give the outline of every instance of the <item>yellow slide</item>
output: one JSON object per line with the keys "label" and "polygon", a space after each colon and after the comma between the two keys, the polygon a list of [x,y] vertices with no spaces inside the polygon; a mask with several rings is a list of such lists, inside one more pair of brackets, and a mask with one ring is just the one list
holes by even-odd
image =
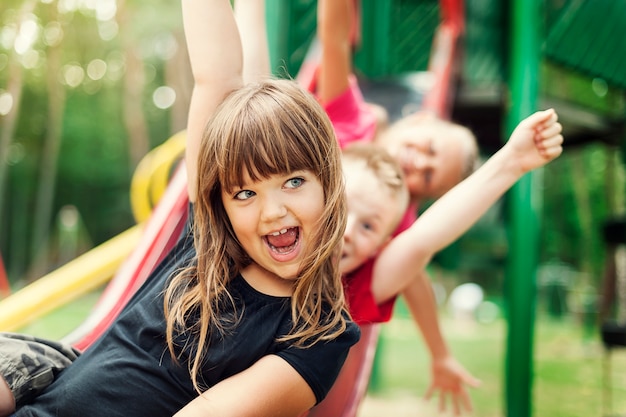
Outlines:
{"label": "yellow slide", "polygon": [[97,288],[109,280],[136,244],[141,234],[141,226],[137,225],[48,274],[13,294],[0,302],[0,331],[14,331],[36,319],[92,290]]}

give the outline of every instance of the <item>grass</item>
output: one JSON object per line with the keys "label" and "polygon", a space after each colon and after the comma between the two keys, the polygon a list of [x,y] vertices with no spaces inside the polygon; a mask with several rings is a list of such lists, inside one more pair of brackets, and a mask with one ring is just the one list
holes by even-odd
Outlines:
{"label": "grass", "polygon": [[61,307],[39,320],[33,322],[18,330],[18,332],[29,334],[49,339],[58,340],[68,334],[80,324],[81,324],[96,303],[101,294],[101,290],[97,290],[86,294],[76,300]]}
{"label": "grass", "polygon": [[[611,355],[611,378],[604,376],[603,365],[608,358],[597,335],[588,335],[575,320],[568,318],[555,320],[540,316],[535,327],[534,374],[532,397],[533,417],[576,417],[609,416],[609,400],[603,396],[608,392],[612,393],[613,416],[626,416],[626,349],[614,351]],[[370,390],[368,401],[361,410],[360,417],[375,416],[367,411],[367,406],[377,406],[386,399],[394,403],[406,402],[413,405],[404,412],[393,412],[395,417],[436,415],[437,400],[431,400],[430,404],[424,405],[420,400],[430,381],[430,359],[423,343],[410,320],[399,318],[384,326],[373,387],[381,389]],[[500,417],[505,415],[504,394],[504,369],[506,345],[506,323],[502,320],[484,324],[443,316],[442,326],[450,347],[457,358],[466,368],[483,382],[480,388],[471,390],[475,416]],[[611,380],[612,391],[605,390],[603,384]]]}
{"label": "grass", "polygon": [[[535,335],[533,395],[532,400],[533,417],[609,417],[609,410],[603,407],[609,402],[603,397],[603,383],[608,380],[602,372],[607,356],[596,333],[590,334],[572,317],[555,320],[540,314],[536,320]],[[436,412],[437,399],[425,404],[421,399],[430,381],[430,365],[428,353],[413,323],[402,314],[397,314],[393,321],[384,326],[375,369],[370,392],[359,413],[359,417],[389,416],[398,417],[416,417],[445,415]],[[501,319],[485,324],[467,320],[453,319],[442,313],[441,322],[444,333],[454,355],[467,369],[482,381],[481,387],[470,391],[474,409],[471,415],[485,417],[504,417],[504,358],[506,347],[506,322]],[[97,300],[100,292],[94,292],[19,331],[55,339],[61,338],[80,323]],[[611,353],[611,369],[613,416],[626,416],[626,348]]]}

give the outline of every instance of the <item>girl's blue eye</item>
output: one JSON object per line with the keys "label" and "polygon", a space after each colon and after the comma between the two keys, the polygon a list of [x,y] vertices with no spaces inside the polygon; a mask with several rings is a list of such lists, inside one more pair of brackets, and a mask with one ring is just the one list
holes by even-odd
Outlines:
{"label": "girl's blue eye", "polygon": [[297,177],[295,178],[290,179],[286,182],[286,186],[289,188],[298,188],[302,186],[305,180],[303,178]]}
{"label": "girl's blue eye", "polygon": [[235,194],[234,198],[238,200],[246,200],[250,198],[256,194],[252,191],[248,190],[243,190]]}

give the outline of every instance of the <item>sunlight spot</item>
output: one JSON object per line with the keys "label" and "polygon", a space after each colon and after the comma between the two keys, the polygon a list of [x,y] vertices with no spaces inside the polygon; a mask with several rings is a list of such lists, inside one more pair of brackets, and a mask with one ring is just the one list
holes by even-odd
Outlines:
{"label": "sunlight spot", "polygon": [[35,19],[37,18],[33,15],[29,15],[22,23],[20,26],[19,32],[15,39],[14,48],[17,53],[21,55],[25,53],[31,48],[35,41],[37,37],[39,31],[39,27]]}
{"label": "sunlight spot", "polygon": [[79,86],[83,81],[85,76],[85,72],[81,66],[77,64],[68,64],[63,67],[63,71],[64,79],[65,84],[72,88]]}
{"label": "sunlight spot", "polygon": [[460,285],[453,289],[448,300],[449,307],[453,316],[457,318],[470,318],[474,317],[475,312],[478,307],[484,300],[484,291],[477,283],[468,282]]}
{"label": "sunlight spot", "polygon": [[7,24],[0,29],[0,43],[4,49],[8,50],[12,48],[15,42],[15,39],[17,35],[16,26],[11,24]]}
{"label": "sunlight spot", "polygon": [[10,92],[0,91],[0,115],[4,116],[8,114],[11,110],[13,107],[13,96],[9,93]]}
{"label": "sunlight spot", "polygon": [[161,86],[156,89],[153,94],[153,101],[156,107],[160,109],[166,109],[172,106],[176,99],[176,94],[174,90],[170,87],[166,86]]}
{"label": "sunlight spot", "polygon": [[49,46],[54,46],[58,45],[62,41],[64,32],[60,23],[56,21],[47,24],[44,29],[43,36],[44,43]]}
{"label": "sunlight spot", "polygon": [[77,0],[59,0],[58,7],[59,12],[63,13],[61,14],[70,13],[75,11],[78,9],[79,5]]}
{"label": "sunlight spot", "polygon": [[21,61],[25,68],[29,69],[33,69],[38,67],[42,62],[41,57],[39,51],[33,50],[31,49],[24,53],[22,57]]}
{"label": "sunlight spot", "polygon": [[87,75],[93,80],[99,80],[103,78],[106,73],[107,67],[106,62],[100,59],[94,59],[88,64],[87,69]]}
{"label": "sunlight spot", "polygon": [[60,209],[59,214],[59,219],[62,226],[67,229],[73,229],[78,226],[79,218],[79,213],[76,207],[72,205],[65,205]]}
{"label": "sunlight spot", "polygon": [[97,20],[102,21],[106,21],[114,19],[117,11],[117,7],[114,0],[99,0],[96,4],[96,8],[95,8]]}
{"label": "sunlight spot", "polygon": [[178,49],[178,45],[175,38],[171,34],[167,33],[168,34],[163,34],[156,38],[154,44],[154,51],[158,57],[165,61],[173,57],[176,53]]}
{"label": "sunlight spot", "polygon": [[116,21],[112,20],[102,21],[98,22],[98,32],[101,39],[105,41],[109,41],[113,39],[118,35],[119,31],[119,27]]}

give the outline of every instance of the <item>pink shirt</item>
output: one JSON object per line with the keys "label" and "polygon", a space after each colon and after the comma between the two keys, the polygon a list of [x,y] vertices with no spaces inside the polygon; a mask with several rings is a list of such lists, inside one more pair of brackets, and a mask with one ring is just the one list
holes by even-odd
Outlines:
{"label": "pink shirt", "polygon": [[342,149],[351,143],[360,141],[371,142],[375,135],[377,119],[374,113],[366,103],[358,86],[356,77],[351,76],[349,82],[349,89],[335,99],[324,105],[327,114],[333,125],[339,144]]}

